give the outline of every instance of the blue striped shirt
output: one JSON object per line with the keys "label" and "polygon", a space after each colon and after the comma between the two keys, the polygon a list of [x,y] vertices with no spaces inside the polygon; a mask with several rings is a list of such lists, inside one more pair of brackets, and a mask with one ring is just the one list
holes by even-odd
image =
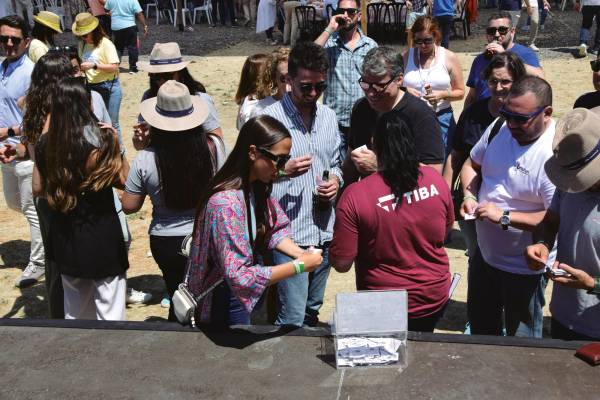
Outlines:
{"label": "blue striped shirt", "polygon": [[277,199],[290,220],[295,242],[302,246],[319,245],[332,240],[335,213],[332,206],[329,211],[318,211],[313,195],[317,185],[317,177],[321,177],[324,170],[328,170],[332,179],[335,174],[340,180],[340,187],[343,183],[341,170],[340,145],[340,134],[335,112],[328,107],[317,103],[312,126],[307,132],[301,115],[288,93],[279,101],[265,109],[262,113],[275,118],[285,125],[292,137],[291,157],[296,158],[305,155],[312,155],[312,165],[307,172],[297,177],[280,179],[274,182],[272,195]]}
{"label": "blue striped shirt", "polygon": [[[23,114],[21,108],[17,105],[18,99],[26,95],[30,85],[32,72],[35,64],[30,60],[26,52],[18,59],[9,63],[5,60],[0,64],[0,128],[10,127],[22,124]],[[8,142],[14,143],[19,142],[17,138],[8,138]]]}
{"label": "blue striped shirt", "polygon": [[373,48],[377,47],[377,43],[359,30],[360,38],[356,45],[352,50],[345,46],[338,33],[334,33],[325,44],[324,48],[327,53],[330,64],[326,79],[328,86],[323,99],[324,104],[333,109],[338,117],[339,124],[345,127],[350,127],[350,117],[353,105],[356,101],[364,96],[364,92],[360,87],[358,81],[361,76],[362,65],[367,52]]}

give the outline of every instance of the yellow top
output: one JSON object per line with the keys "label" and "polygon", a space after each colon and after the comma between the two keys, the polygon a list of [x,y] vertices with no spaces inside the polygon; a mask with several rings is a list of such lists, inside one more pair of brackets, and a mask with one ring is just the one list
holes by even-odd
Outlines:
{"label": "yellow top", "polygon": [[49,48],[45,43],[37,39],[33,39],[29,44],[28,57],[35,63],[44,55],[48,52]]}
{"label": "yellow top", "polygon": [[[91,62],[97,64],[120,64],[120,58],[114,45],[108,38],[104,37],[97,47],[86,43],[83,46],[79,45],[79,55],[83,63],[84,62]],[[106,81],[110,81],[118,77],[118,71],[112,72],[108,72],[90,69],[85,72],[88,83],[96,84]]]}

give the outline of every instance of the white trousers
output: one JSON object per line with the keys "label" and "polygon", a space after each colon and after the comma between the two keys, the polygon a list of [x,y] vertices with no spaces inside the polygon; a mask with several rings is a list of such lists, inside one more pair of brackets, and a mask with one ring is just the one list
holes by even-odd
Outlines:
{"label": "white trousers", "polygon": [[3,191],[6,203],[10,209],[20,212],[24,215],[28,222],[30,227],[31,243],[29,263],[41,266],[45,266],[45,259],[44,250],[37,212],[33,201],[32,184],[33,161],[27,160],[11,164],[1,165],[3,184]]}
{"label": "white trousers", "polygon": [[117,320],[125,320],[126,292],[126,275],[120,275],[96,280],[92,279],[77,278],[61,274],[64,291],[64,309],[65,319]]}

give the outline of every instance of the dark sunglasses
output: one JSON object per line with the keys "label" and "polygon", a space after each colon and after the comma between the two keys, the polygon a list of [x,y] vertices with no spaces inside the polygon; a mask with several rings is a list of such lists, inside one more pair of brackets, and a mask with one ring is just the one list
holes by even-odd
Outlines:
{"label": "dark sunglasses", "polygon": [[23,39],[23,38],[12,36],[0,35],[0,43],[5,44],[7,44],[9,40],[9,38],[14,46],[19,46]]}
{"label": "dark sunglasses", "polygon": [[64,46],[60,47],[61,46],[56,46],[49,49],[48,52],[52,53],[69,54],[76,52],[76,49],[73,47],[68,46]]}
{"label": "dark sunglasses", "polygon": [[528,122],[535,117],[543,112],[547,106],[541,106],[535,111],[529,114],[524,114],[516,113],[506,110],[503,106],[499,111],[499,113],[507,122],[511,120],[519,124],[524,124]]}
{"label": "dark sunglasses", "polygon": [[172,80],[174,75],[172,72],[165,72],[161,73],[149,73],[149,76],[151,80],[158,81],[163,80],[165,81]]}
{"label": "dark sunglasses", "polygon": [[372,83],[364,81],[362,77],[360,78],[359,78],[358,82],[361,88],[366,92],[372,89],[377,93],[381,93],[386,90],[389,85],[397,78],[393,77],[385,83]]}
{"label": "dark sunglasses", "polygon": [[301,83],[300,85],[300,89],[303,93],[308,94],[314,89],[317,93],[321,93],[327,89],[327,83],[324,81],[320,81],[322,82],[312,83]]}
{"label": "dark sunglasses", "polygon": [[598,59],[596,60],[590,61],[591,68],[593,72],[597,72],[600,71],[600,59]]}
{"label": "dark sunglasses", "polygon": [[420,45],[424,44],[427,45],[431,45],[434,41],[434,39],[432,38],[425,38],[423,39],[415,39],[414,42],[416,45]]}
{"label": "dark sunglasses", "polygon": [[500,35],[505,35],[509,32],[510,28],[505,26],[501,26],[499,27],[490,27],[486,28],[486,34],[494,37],[497,31]]}
{"label": "dark sunglasses", "polygon": [[357,14],[359,10],[355,8],[337,8],[337,9],[334,14],[337,15],[343,15],[346,13],[349,17],[353,17]]}
{"label": "dark sunglasses", "polygon": [[276,166],[277,170],[284,170],[285,168],[286,163],[290,160],[291,156],[289,154],[283,155],[276,155],[267,149],[263,147],[257,147],[258,151],[265,156],[276,163]]}

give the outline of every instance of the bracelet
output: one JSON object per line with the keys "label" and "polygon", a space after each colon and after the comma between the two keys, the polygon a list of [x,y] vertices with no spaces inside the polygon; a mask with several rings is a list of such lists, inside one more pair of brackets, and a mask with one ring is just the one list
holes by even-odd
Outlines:
{"label": "bracelet", "polygon": [[543,240],[540,240],[535,243],[537,244],[542,244],[550,251],[551,251],[551,247]]}
{"label": "bracelet", "polygon": [[452,96],[452,90],[453,89],[449,88],[447,90],[447,98],[453,97]]}
{"label": "bracelet", "polygon": [[295,272],[296,275],[298,275],[304,272],[304,261],[294,260],[292,262]]}
{"label": "bracelet", "polygon": [[600,295],[600,277],[593,277],[594,281],[594,288],[586,292],[589,294],[591,294]]}
{"label": "bracelet", "polygon": [[278,170],[278,173],[277,174],[279,178],[283,178],[286,177],[285,171],[283,170]]}
{"label": "bracelet", "polygon": [[476,197],[473,195],[465,195],[467,196],[463,196],[463,201],[468,200],[466,199],[471,199],[475,201],[478,201],[477,197]]}
{"label": "bracelet", "polygon": [[324,31],[330,36],[335,32],[331,30],[330,30],[327,26]]}

